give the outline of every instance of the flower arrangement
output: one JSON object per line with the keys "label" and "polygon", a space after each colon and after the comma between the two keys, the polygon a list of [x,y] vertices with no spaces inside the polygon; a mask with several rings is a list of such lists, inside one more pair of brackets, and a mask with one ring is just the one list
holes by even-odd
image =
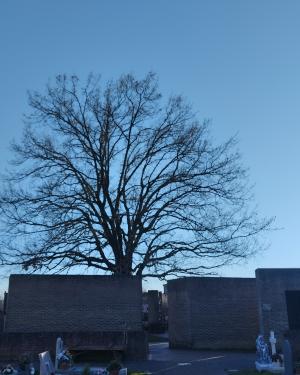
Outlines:
{"label": "flower arrangement", "polygon": [[13,365],[8,364],[8,365],[4,367],[1,371],[1,374],[4,375],[12,375],[16,373],[16,370],[11,366]]}
{"label": "flower arrangement", "polygon": [[283,366],[283,359],[281,355],[277,353],[275,354],[274,354],[271,356],[272,362],[278,363],[281,366]]}

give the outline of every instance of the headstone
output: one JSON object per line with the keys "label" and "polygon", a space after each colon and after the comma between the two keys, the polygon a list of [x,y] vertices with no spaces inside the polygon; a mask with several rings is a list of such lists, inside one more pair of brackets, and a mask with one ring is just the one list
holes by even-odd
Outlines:
{"label": "headstone", "polygon": [[63,341],[59,336],[56,341],[56,347],[55,364],[55,370],[57,371],[58,368],[60,355],[63,351],[64,350],[63,345]]}
{"label": "headstone", "polygon": [[284,374],[287,375],[293,375],[293,359],[291,346],[288,340],[286,339],[285,338],[283,345],[284,364]]}
{"label": "headstone", "polygon": [[274,331],[270,331],[270,335],[269,339],[271,346],[271,351],[272,355],[276,355],[276,343],[277,341],[274,334]]}
{"label": "headstone", "polygon": [[50,355],[48,351],[44,352],[39,354],[40,364],[40,375],[54,375],[55,373],[55,369],[52,362]]}

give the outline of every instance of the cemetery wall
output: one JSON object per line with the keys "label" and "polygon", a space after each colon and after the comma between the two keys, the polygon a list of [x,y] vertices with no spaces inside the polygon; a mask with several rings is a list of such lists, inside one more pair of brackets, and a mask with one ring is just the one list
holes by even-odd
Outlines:
{"label": "cemetery wall", "polygon": [[90,350],[115,350],[121,350],[124,354],[125,359],[132,360],[143,360],[147,358],[148,345],[147,344],[147,337],[143,331],[129,331],[126,337],[126,345],[123,351],[124,337],[123,332],[59,332],[37,333],[4,333],[0,334],[0,361],[18,361],[23,353],[28,355],[32,361],[37,361],[37,354],[49,350],[54,362],[55,355],[56,341],[58,337],[62,338],[65,345],[71,350],[77,351]]}
{"label": "cemetery wall", "polygon": [[[268,338],[270,330],[274,330],[279,343],[282,342],[284,335],[287,334],[293,337],[299,337],[300,326],[296,329],[290,328],[288,313],[286,296],[286,292],[300,292],[300,269],[256,269],[256,277],[258,296],[258,302],[260,322],[260,332]],[[291,311],[292,314],[299,318],[298,325],[300,325],[300,315],[299,297],[296,296],[296,303],[293,307],[295,311]],[[297,347],[300,349],[300,343],[298,339]]]}
{"label": "cemetery wall", "polygon": [[185,278],[183,279],[179,279],[168,281],[167,285],[168,293],[168,320],[169,342],[170,347],[183,347],[187,348],[192,347],[191,320],[191,300],[189,284],[189,279]]}
{"label": "cemetery wall", "polygon": [[5,332],[72,332],[88,331],[92,332],[107,331],[138,331],[142,329],[142,288],[140,279],[133,277],[99,276],[75,275],[10,275],[6,311]]}
{"label": "cemetery wall", "polygon": [[168,281],[168,285],[169,340],[171,348],[180,347],[204,349],[253,349],[259,328],[257,302],[257,296],[255,279],[245,278],[191,277]]}

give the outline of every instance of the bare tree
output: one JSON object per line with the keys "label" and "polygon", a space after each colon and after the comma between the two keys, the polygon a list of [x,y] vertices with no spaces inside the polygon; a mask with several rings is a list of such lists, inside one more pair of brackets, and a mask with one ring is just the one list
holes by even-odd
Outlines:
{"label": "bare tree", "polygon": [[85,266],[116,274],[164,277],[174,275],[207,273],[214,268],[248,256],[258,249],[257,235],[269,227],[271,220],[259,219],[255,210],[250,210],[251,203],[246,172],[241,165],[235,142],[232,138],[220,145],[213,145],[207,131],[208,123],[198,123],[190,107],[180,96],[172,97],[167,101],[163,100],[158,90],[156,77],[151,72],[141,81],[130,75],[122,76],[118,81],[108,83],[102,92],[99,79],[91,75],[82,89],[76,76],[58,76],[54,85],[48,85],[45,94],[31,93],[28,98],[32,112],[26,119],[26,125],[22,141],[12,145],[15,157],[13,170],[5,178],[5,187],[0,197],[0,207],[2,218],[3,260],[4,264],[21,265],[25,270],[62,271],[77,266]]}

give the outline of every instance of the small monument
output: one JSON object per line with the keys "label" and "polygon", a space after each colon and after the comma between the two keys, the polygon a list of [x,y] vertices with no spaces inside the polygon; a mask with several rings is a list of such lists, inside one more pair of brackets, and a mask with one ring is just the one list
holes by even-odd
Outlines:
{"label": "small monument", "polygon": [[267,371],[273,373],[281,373],[285,370],[278,362],[272,362],[272,357],[274,356],[276,356],[276,343],[277,341],[274,334],[274,331],[271,331],[269,340],[271,345],[272,356],[271,357],[268,344],[264,340],[263,335],[259,335],[256,341],[257,356],[257,360],[255,361],[255,365],[258,372]]}
{"label": "small monument", "polygon": [[262,372],[260,371],[265,371],[269,369],[272,363],[269,351],[268,345],[265,343],[263,335],[259,335],[256,340],[257,358],[256,362],[255,363],[257,371]]}

